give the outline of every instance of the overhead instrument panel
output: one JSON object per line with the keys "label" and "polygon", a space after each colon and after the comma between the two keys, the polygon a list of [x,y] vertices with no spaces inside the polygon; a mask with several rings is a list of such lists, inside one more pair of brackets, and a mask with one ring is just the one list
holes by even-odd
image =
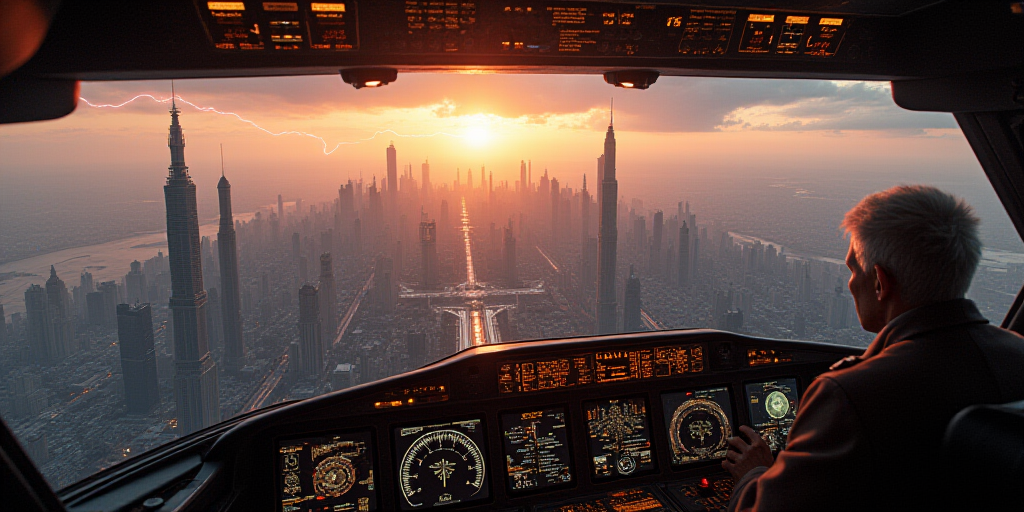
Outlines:
{"label": "overhead instrument panel", "polygon": [[377,510],[377,499],[373,466],[374,458],[370,431],[363,431],[353,433],[285,440],[278,444],[279,494],[282,512],[317,510],[368,512]]}
{"label": "overhead instrument panel", "polygon": [[798,403],[797,380],[792,378],[787,378],[763,382],[745,384],[746,399],[752,428],[757,431],[773,452],[777,452],[786,446],[790,429],[797,414]]}
{"label": "overhead instrument panel", "polygon": [[501,419],[508,488],[514,492],[522,492],[545,489],[573,483],[573,475],[566,429],[566,415],[564,407],[502,414]]}
{"label": "overhead instrument panel", "polygon": [[337,0],[329,2],[317,2],[203,1],[197,0],[196,4],[210,39],[215,48],[222,50],[243,51],[288,51],[323,52],[357,50],[359,46],[356,4],[354,0]]}
{"label": "overhead instrument panel", "polygon": [[724,457],[728,448],[727,439],[732,435],[733,419],[730,396],[727,386],[707,389],[662,394],[662,399],[673,464],[678,465],[698,461],[716,459]]}
{"label": "overhead instrument panel", "polygon": [[499,393],[504,394],[534,392],[609,383],[678,376],[704,372],[704,347],[699,344],[692,344],[632,350],[596,351],[577,354],[569,356],[519,361],[508,361],[500,363],[498,369]]}
{"label": "overhead instrument panel", "polygon": [[443,506],[478,501],[489,497],[488,480],[485,449],[487,440],[481,419],[470,420],[395,428],[394,433],[394,449],[398,458],[397,469],[401,498],[399,504],[403,510]]}
{"label": "overhead instrument panel", "polygon": [[335,0],[330,2],[195,1],[213,46],[219,50],[276,52],[293,51],[312,53],[335,51],[357,51],[368,54],[415,55],[431,54],[468,55],[614,57],[689,57],[700,58],[761,56],[816,59],[836,56],[852,20],[850,16],[717,7],[630,3],[606,1],[549,1],[515,0],[501,1],[426,0],[384,1]]}
{"label": "overhead instrument panel", "polygon": [[586,423],[592,476],[596,479],[604,479],[618,477],[626,477],[651,471],[655,467],[646,399],[640,397],[591,401],[583,404]]}

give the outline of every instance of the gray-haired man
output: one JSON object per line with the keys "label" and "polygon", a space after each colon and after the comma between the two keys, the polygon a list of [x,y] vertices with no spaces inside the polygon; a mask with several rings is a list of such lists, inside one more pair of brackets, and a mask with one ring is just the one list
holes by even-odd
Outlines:
{"label": "gray-haired man", "polygon": [[989,324],[971,301],[964,298],[981,256],[977,217],[967,203],[930,186],[899,186],[867,196],[844,216],[843,226],[852,236],[846,262],[852,273],[849,284],[863,328],[879,334],[861,356],[842,360],[808,386],[786,447],[774,461],[766,445],[750,427],[740,427],[740,435],[730,439],[730,451],[723,465],[737,480],[729,510],[755,511],[846,510],[944,510],[947,506],[940,447],[944,428],[958,411],[972,404],[1010,402],[1024,398],[1024,338]]}

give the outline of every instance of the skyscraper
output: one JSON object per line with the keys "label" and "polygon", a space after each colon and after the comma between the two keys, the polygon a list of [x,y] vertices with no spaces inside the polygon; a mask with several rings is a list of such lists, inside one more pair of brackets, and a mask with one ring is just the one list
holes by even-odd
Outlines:
{"label": "skyscraper", "polygon": [[436,224],[433,220],[428,221],[426,215],[423,213],[419,228],[421,251],[421,286],[428,289],[436,287],[438,283],[438,267],[436,231]]}
{"label": "skyscraper", "polygon": [[139,302],[146,302],[147,298],[148,288],[145,275],[142,271],[142,266],[140,262],[136,260],[130,264],[130,271],[125,277],[125,284],[127,295],[124,301],[128,304],[133,304]]}
{"label": "skyscraper", "polygon": [[633,265],[630,265],[630,273],[627,279],[625,289],[623,317],[623,332],[636,332],[642,330],[641,311],[642,304],[641,299],[641,282],[635,274]]}
{"label": "skyscraper", "polygon": [[589,192],[587,188],[586,174],[583,175],[583,185],[580,193],[581,209],[581,242],[582,246],[586,245],[587,241],[590,237],[590,211],[591,201]]}
{"label": "skyscraper", "polygon": [[689,244],[690,236],[688,227],[685,220],[679,230],[679,239],[678,261],[677,284],[681,287],[685,287],[689,285],[690,279],[690,249]]}
{"label": "skyscraper", "polygon": [[56,351],[54,355],[56,361],[64,358],[71,354],[74,335],[73,317],[67,289],[64,282],[57,276],[54,266],[51,266],[49,278],[46,282],[46,290],[48,306],[50,311],[50,320],[52,324],[53,344]]}
{"label": "skyscraper", "polygon": [[324,346],[322,338],[322,326],[320,317],[319,288],[306,284],[299,289],[299,323],[300,339],[299,346],[301,374],[306,377],[316,379],[320,377],[324,362]]}
{"label": "skyscraper", "polygon": [[514,236],[512,220],[510,219],[506,228],[504,228],[503,239],[503,276],[507,287],[515,287],[519,286],[518,277],[516,255],[516,240]]}
{"label": "skyscraper", "polygon": [[381,254],[376,257],[374,268],[373,287],[373,295],[375,304],[379,313],[384,314],[394,313],[397,302],[397,283],[394,274],[394,264],[392,259]]}
{"label": "skyscraper", "polygon": [[320,295],[319,300],[320,312],[323,318],[322,327],[325,339],[323,344],[328,347],[333,342],[338,326],[337,301],[334,278],[332,257],[330,252],[326,252],[320,255],[320,268],[319,285]]}
{"label": "skyscraper", "polygon": [[240,369],[246,353],[242,325],[238,264],[237,243],[231,203],[231,187],[223,172],[223,160],[222,162],[222,177],[218,184],[218,191],[220,211],[220,220],[218,234],[218,247],[220,270],[220,299],[221,323],[224,345],[224,361],[228,371],[235,371]]}
{"label": "skyscraper", "polygon": [[181,435],[186,435],[211,425],[220,421],[219,389],[215,364],[209,352],[206,317],[206,293],[203,285],[196,194],[196,187],[189,174],[184,158],[185,139],[178,118],[180,112],[172,100],[171,119],[168,142],[172,159],[164,191],[166,208],[168,248],[172,287],[170,302],[173,326],[175,366],[174,389],[178,430]]}
{"label": "skyscraper", "polygon": [[125,403],[128,413],[137,414],[146,414],[160,401],[159,394],[152,317],[150,304],[144,303],[136,305],[122,304],[117,305],[118,336],[124,389]]}
{"label": "skyscraper", "polygon": [[605,137],[603,158],[604,168],[600,191],[601,195],[599,237],[598,288],[598,306],[597,317],[599,334],[615,333],[617,329],[615,279],[617,248],[617,182],[615,172],[615,159],[616,144],[614,134],[612,113]]}
{"label": "skyscraper", "polygon": [[561,222],[559,217],[560,195],[559,181],[555,178],[550,179],[551,221],[551,227],[552,241],[553,245],[560,243],[560,231],[559,223]]}
{"label": "skyscraper", "polygon": [[528,196],[527,168],[526,162],[521,160],[520,177],[520,190],[523,200],[523,207],[526,208],[526,199]]}
{"label": "skyscraper", "polygon": [[386,150],[387,158],[387,183],[388,207],[392,212],[397,212],[398,202],[398,185],[397,162],[397,151],[392,141]]}
{"label": "skyscraper", "polygon": [[430,168],[429,161],[425,161],[421,166],[421,174],[422,202],[427,203],[432,187],[430,180]]}
{"label": "skyscraper", "polygon": [[278,208],[278,216],[281,226],[285,225],[285,218],[283,202],[283,198],[280,193],[277,198]]}
{"label": "skyscraper", "polygon": [[58,350],[54,338],[52,321],[50,315],[50,310],[45,289],[34,283],[25,292],[25,303],[27,320],[26,333],[33,361],[43,364],[51,364],[57,362]]}

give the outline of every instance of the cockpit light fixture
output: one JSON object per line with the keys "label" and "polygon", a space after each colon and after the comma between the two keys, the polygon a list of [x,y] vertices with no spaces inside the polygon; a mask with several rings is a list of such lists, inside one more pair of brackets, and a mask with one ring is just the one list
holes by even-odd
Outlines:
{"label": "cockpit light fixture", "polygon": [[350,84],[357,89],[367,87],[372,88],[377,87],[381,87],[390,83],[397,79],[397,70],[392,68],[352,68],[340,70],[341,77],[344,82]]}
{"label": "cockpit light fixture", "polygon": [[627,71],[612,71],[604,73],[604,78],[606,82],[615,86],[628,89],[647,89],[650,85],[654,84],[660,75],[659,71],[647,70],[629,70]]}

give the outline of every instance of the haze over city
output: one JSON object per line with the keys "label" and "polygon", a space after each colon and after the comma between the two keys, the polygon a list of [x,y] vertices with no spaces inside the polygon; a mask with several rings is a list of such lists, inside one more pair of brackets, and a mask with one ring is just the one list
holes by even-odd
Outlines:
{"label": "haze over city", "polygon": [[[650,91],[615,92],[613,130],[608,88],[591,76],[406,75],[382,90],[356,92],[333,77],[176,81],[176,113],[169,114],[170,82],[84,83],[77,112],[59,121],[0,127],[0,302],[5,310],[0,342],[0,380],[7,379],[2,411],[47,477],[59,487],[178,436],[282,400],[304,398],[408,371],[471,346],[520,340],[674,328],[717,328],[761,336],[863,346],[872,336],[860,329],[845,282],[847,239],[839,226],[843,213],[866,194],[901,182],[934,184],[969,200],[981,215],[987,252],[970,294],[993,321],[1008,308],[1024,268],[1024,249],[951,115],[905,112],[894,106],[885,85],[856,82],[738,80],[663,77]],[[179,388],[181,375],[193,380],[189,393]]]}

